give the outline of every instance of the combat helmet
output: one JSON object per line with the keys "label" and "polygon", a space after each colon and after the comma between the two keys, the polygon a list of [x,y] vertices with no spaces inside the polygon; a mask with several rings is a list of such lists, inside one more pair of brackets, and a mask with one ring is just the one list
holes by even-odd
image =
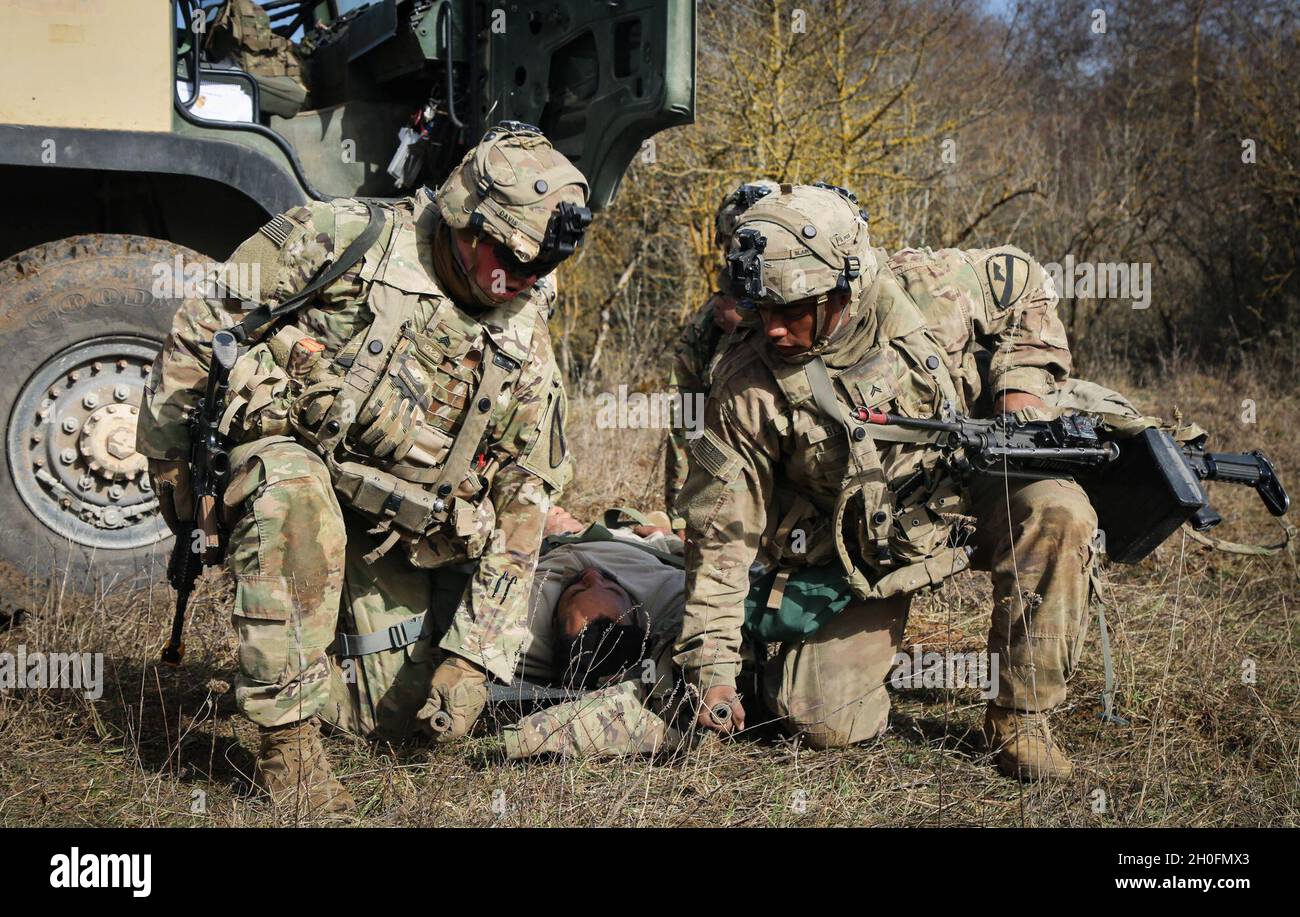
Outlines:
{"label": "combat helmet", "polygon": [[716,246],[725,250],[729,246],[742,214],[765,196],[779,189],[779,184],[771,180],[761,179],[741,185],[723,199],[715,215],[715,229],[714,242]]}
{"label": "combat helmet", "polygon": [[875,258],[871,251],[867,224],[850,192],[827,185],[781,185],[776,193],[765,196],[741,215],[727,258],[727,277],[733,296],[773,308],[828,295],[833,291],[853,292],[861,287],[861,278],[874,272]]}
{"label": "combat helmet", "polygon": [[591,212],[585,205],[589,191],[587,179],[563,154],[556,150],[539,128],[516,121],[502,121],[487,132],[477,146],[471,149],[434,195],[441,219],[454,229],[469,229],[498,243],[498,256],[511,273],[545,275],[575,251],[591,221]]}

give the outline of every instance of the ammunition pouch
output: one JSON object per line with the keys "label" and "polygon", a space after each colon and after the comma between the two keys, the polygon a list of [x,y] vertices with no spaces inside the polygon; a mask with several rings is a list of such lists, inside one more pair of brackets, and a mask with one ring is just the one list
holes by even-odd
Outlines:
{"label": "ammunition pouch", "polygon": [[[967,548],[948,546],[949,525],[939,517],[932,507],[946,498],[941,494],[896,514],[884,481],[850,481],[843,489],[831,518],[836,554],[851,590],[861,599],[880,599],[938,588],[947,578],[968,568],[971,560]],[[857,547],[856,557],[851,544]]]}

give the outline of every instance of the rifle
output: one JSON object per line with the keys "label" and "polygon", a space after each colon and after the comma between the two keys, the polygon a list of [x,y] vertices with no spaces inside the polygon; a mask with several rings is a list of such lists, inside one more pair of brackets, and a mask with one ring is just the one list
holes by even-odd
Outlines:
{"label": "rifle", "polygon": [[933,442],[945,453],[947,465],[961,481],[984,473],[1025,480],[1073,477],[1089,496],[1105,536],[1106,553],[1115,561],[1131,564],[1145,557],[1186,521],[1199,533],[1223,521],[1210,504],[1202,481],[1220,481],[1254,487],[1270,513],[1280,517],[1288,511],[1290,500],[1272,465],[1262,452],[1224,453],[1204,452],[1204,437],[1181,446],[1166,432],[1152,426],[1131,437],[1118,438],[1101,424],[1095,414],[1071,413],[1052,420],[1018,421],[1011,415],[985,420],[957,416],[949,420],[911,418],[860,407],[852,415],[861,422],[934,433]]}
{"label": "rifle", "polygon": [[223,329],[215,334],[213,340],[213,358],[204,394],[186,417],[191,443],[189,461],[193,495],[191,520],[181,524],[168,565],[168,581],[178,594],[170,636],[161,654],[161,662],[171,666],[180,666],[184,654],[183,633],[186,610],[194,585],[205,566],[220,563],[223,545],[218,505],[230,473],[229,451],[218,427],[224,410],[230,372],[239,354],[235,336]]}

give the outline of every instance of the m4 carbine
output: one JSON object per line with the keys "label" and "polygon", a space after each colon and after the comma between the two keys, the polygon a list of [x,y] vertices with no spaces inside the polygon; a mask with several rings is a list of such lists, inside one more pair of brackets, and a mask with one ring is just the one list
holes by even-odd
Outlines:
{"label": "m4 carbine", "polygon": [[195,583],[205,566],[220,563],[224,543],[219,520],[220,500],[230,473],[229,453],[219,427],[225,405],[229,374],[238,356],[238,345],[234,335],[225,330],[216,332],[213,339],[213,358],[204,395],[198,401],[187,417],[191,447],[189,463],[193,494],[191,520],[181,524],[168,565],[168,580],[178,595],[170,637],[162,652],[162,663],[178,667],[184,655],[183,636],[184,621],[189,599]]}
{"label": "m4 carbine", "polygon": [[1020,479],[1074,478],[1088,495],[1097,514],[1108,556],[1119,562],[1132,563],[1144,558],[1186,521],[1198,532],[1216,526],[1222,519],[1210,505],[1202,481],[1219,481],[1254,486],[1270,513],[1281,517],[1289,507],[1289,498],[1270,461],[1261,452],[1217,453],[1204,451],[1204,437],[1181,447],[1167,432],[1151,426],[1132,436],[1116,437],[1092,415],[1078,412],[1050,420],[1018,421],[1011,415],[985,420],[957,417],[951,420],[916,419],[859,407],[853,414],[861,422],[932,432],[934,443],[946,453],[948,466],[962,480],[981,473]]}

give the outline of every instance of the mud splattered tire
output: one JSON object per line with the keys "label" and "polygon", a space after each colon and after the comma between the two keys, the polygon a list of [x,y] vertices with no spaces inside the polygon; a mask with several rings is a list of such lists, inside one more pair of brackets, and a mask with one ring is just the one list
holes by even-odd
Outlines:
{"label": "mud splattered tire", "polygon": [[206,259],[193,251],[158,240],[130,235],[82,235],[30,248],[0,263],[0,416],[3,420],[5,461],[0,469],[0,560],[24,575],[43,577],[55,574],[72,589],[135,588],[162,577],[170,544],[141,456],[133,450],[136,413],[149,367],[169,327],[179,299],[154,296],[159,265],[172,265],[179,254],[186,264]]}

